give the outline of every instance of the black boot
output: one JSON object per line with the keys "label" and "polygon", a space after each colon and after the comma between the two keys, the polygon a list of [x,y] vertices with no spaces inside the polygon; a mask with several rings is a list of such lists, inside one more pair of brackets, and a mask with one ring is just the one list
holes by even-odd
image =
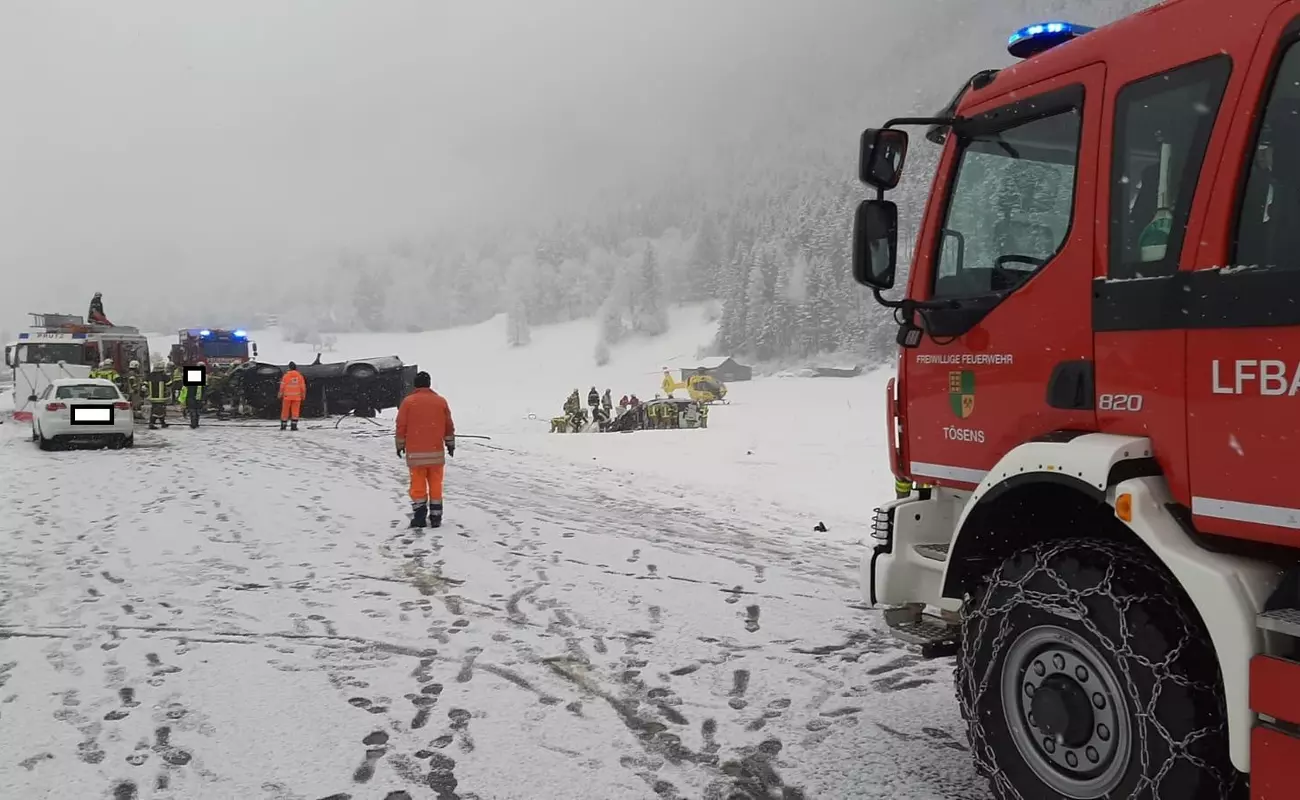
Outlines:
{"label": "black boot", "polygon": [[443,509],[443,505],[441,501],[434,501],[429,504],[428,524],[430,528],[440,528],[442,521]]}
{"label": "black boot", "polygon": [[287,429],[287,421],[283,420],[281,420],[280,425],[280,430],[283,430],[282,431]]}
{"label": "black boot", "polygon": [[411,528],[426,528],[426,519],[428,511],[428,507],[426,503],[413,503],[412,506],[413,511],[411,520],[409,526]]}
{"label": "black boot", "polygon": [[290,422],[290,431],[298,431],[298,420],[295,419]]}

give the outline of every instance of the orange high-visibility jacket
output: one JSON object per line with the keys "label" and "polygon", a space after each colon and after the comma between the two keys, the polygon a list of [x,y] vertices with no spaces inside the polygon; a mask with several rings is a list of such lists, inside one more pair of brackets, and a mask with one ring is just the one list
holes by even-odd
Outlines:
{"label": "orange high-visibility jacket", "polygon": [[440,395],[428,388],[416,388],[404,399],[399,408],[396,424],[396,445],[406,449],[406,461],[409,466],[423,466],[445,464],[445,443],[453,439],[455,434],[453,419],[447,401]]}
{"label": "orange high-visibility jacket", "polygon": [[306,381],[299,371],[295,370],[290,370],[283,375],[280,385],[279,394],[282,399],[291,400],[301,400],[305,399],[306,389]]}

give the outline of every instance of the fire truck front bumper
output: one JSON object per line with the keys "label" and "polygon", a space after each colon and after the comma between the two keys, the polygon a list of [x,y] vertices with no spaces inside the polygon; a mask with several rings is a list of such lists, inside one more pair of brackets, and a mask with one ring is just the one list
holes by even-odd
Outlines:
{"label": "fire truck front bumper", "polygon": [[871,532],[872,549],[863,556],[860,571],[860,584],[863,595],[869,605],[912,609],[914,615],[927,606],[955,613],[961,602],[942,598],[942,582],[949,548],[966,496],[939,489],[929,489],[887,503],[876,509]]}

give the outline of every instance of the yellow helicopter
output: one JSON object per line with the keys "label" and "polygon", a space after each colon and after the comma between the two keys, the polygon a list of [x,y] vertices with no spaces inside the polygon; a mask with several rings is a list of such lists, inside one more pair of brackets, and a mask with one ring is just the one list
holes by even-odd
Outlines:
{"label": "yellow helicopter", "polygon": [[669,369],[664,366],[663,371],[664,378],[661,385],[664,393],[670,396],[675,390],[685,389],[692,400],[700,403],[709,404],[717,402],[723,402],[727,392],[725,384],[720,380],[710,375],[704,374],[694,374],[686,382],[681,382],[674,379]]}

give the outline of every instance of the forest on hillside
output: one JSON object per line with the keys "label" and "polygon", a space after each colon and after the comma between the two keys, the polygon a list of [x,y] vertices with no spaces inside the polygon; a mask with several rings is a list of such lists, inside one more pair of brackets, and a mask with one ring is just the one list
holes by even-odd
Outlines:
{"label": "forest on hillside", "polygon": [[[859,54],[813,54],[810,68],[769,111],[760,128],[720,137],[629,183],[625,177],[580,210],[560,214],[548,225],[446,232],[351,251],[320,267],[320,278],[281,296],[274,311],[299,340],[342,330],[426,330],[473,324],[506,313],[509,344],[527,347],[531,327],[587,317],[600,320],[590,356],[599,364],[615,356],[624,337],[662,333],[673,304],[704,302],[716,314],[720,327],[711,352],[741,355],[764,363],[815,358],[836,354],[858,361],[880,361],[893,352],[893,320],[850,275],[850,232],[854,206],[867,194],[855,179],[858,131],[889,116],[936,113],[974,70],[1008,63],[1000,44],[1015,21],[1050,14],[1101,24],[1150,3],[1146,0],[1001,0],[996,7],[948,9],[971,40],[987,39],[977,60],[966,51],[938,49],[922,57],[908,43],[894,40],[873,55],[878,63],[908,65],[886,81],[867,84],[872,102],[864,101]],[[939,148],[914,133],[905,182],[891,194],[902,212],[900,266],[905,272],[916,222],[933,175]]]}

